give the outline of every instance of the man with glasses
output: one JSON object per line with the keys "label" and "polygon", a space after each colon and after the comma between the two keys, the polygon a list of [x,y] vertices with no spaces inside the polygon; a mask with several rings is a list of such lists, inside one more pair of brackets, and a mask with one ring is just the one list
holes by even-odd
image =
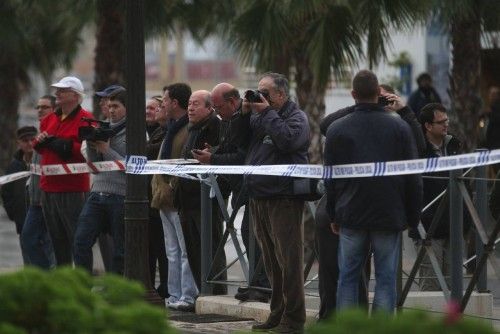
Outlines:
{"label": "man with glasses", "polygon": [[[219,83],[212,90],[211,95],[214,109],[221,118],[221,126],[219,134],[219,145],[213,148],[207,147],[204,150],[193,152],[193,157],[202,163],[206,164],[221,165],[243,165],[248,147],[251,138],[250,121],[250,112],[242,112],[242,99],[237,89],[232,85],[228,83]],[[228,181],[229,189],[232,193],[231,205],[234,211],[242,206],[245,206],[243,218],[241,226],[242,239],[248,254],[250,254],[249,241],[249,215],[248,196],[246,190],[242,186],[242,175],[219,175],[219,180],[224,179]],[[253,288],[270,288],[270,284],[264,271],[262,265],[260,270],[254,274],[251,284],[251,288],[240,287],[234,298],[243,301],[254,301],[267,302],[270,296],[269,292]],[[254,251],[254,257],[257,264],[261,254],[260,249],[257,244]]]}
{"label": "man with glasses", "polygon": [[[57,109],[52,113],[43,118],[40,125],[40,132],[33,142],[34,147],[42,156],[41,165],[63,164],[70,163],[81,163],[86,161],[81,152],[82,141],[78,136],[78,129],[82,126],[87,126],[86,122],[82,121],[82,117],[92,118],[92,114],[85,110],[80,105],[84,96],[84,86],[78,78],[69,76],[52,85],[55,89]],[[78,217],[85,201],[86,194],[89,190],[89,174],[81,174],[51,175],[42,174],[40,182],[42,193],[41,200],[43,212],[49,233],[53,244],[57,265],[67,265],[72,263],[72,245]]]}
{"label": "man with glasses", "polygon": [[[456,138],[448,133],[449,121],[446,108],[441,103],[429,103],[422,108],[420,112],[420,122],[426,138],[426,145],[425,158],[429,158],[461,154],[461,142]],[[432,239],[432,246],[444,275],[449,274],[449,262],[447,253],[449,242],[449,220],[448,209],[445,209],[436,229],[433,234]],[[420,269],[420,289],[423,291],[437,291],[441,289],[435,273],[431,265],[429,257],[426,255]],[[423,178],[423,205],[424,207],[437,197],[439,194],[447,188],[448,183],[448,179]],[[422,213],[421,221],[426,231],[428,231],[440,202],[438,201]],[[416,247],[422,246],[419,234],[416,228],[409,229],[409,236],[414,239]],[[434,176],[447,177],[449,172],[436,172],[436,173],[423,174],[427,176]]]}
{"label": "man with glasses", "polygon": [[[21,245],[23,252],[27,258],[30,265],[36,266],[47,270],[55,264],[55,258],[51,240],[48,234],[45,221],[43,215],[41,204],[40,175],[32,174],[28,181],[28,209],[21,235]],[[35,109],[37,112],[39,123],[47,115],[53,113],[56,107],[56,100],[55,96],[49,95],[44,95],[39,99]],[[31,163],[39,166],[41,158],[39,152],[33,151]]]}

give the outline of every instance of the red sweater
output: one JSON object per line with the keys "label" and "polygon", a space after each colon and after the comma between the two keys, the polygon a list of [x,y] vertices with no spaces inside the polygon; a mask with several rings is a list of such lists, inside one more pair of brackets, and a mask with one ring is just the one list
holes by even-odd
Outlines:
{"label": "red sweater", "polygon": [[[85,159],[81,153],[81,142],[78,138],[78,128],[87,124],[81,120],[82,117],[93,118],[92,114],[78,106],[63,120],[61,120],[62,111],[59,109],[43,118],[40,124],[40,132],[46,131],[48,135],[66,139],[71,139],[73,142],[71,159],[65,161],[58,156],[55,152],[48,148],[43,147],[36,150],[42,155],[41,166],[45,165],[69,163],[78,163],[85,162]],[[42,175],[40,181],[40,186],[43,191],[50,192],[88,192],[90,188],[90,183],[89,174],[70,174],[66,175]],[[36,139],[33,144],[37,144]]]}

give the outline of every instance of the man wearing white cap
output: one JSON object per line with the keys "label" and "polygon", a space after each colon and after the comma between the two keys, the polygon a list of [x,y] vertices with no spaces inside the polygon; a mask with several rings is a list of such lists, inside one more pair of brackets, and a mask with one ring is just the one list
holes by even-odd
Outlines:
{"label": "man wearing white cap", "polygon": [[[58,82],[52,85],[55,89],[56,103],[58,107],[55,112],[48,115],[40,122],[40,133],[34,140],[34,147],[42,155],[41,166],[45,165],[86,162],[80,151],[82,142],[78,136],[79,127],[87,125],[81,117],[92,118],[92,115],[80,106],[84,95],[84,89],[80,80],[75,77],[64,77]],[[89,174],[68,174],[66,175],[41,175],[40,186],[42,190],[42,207],[48,231],[53,243],[57,265],[72,264],[72,245],[78,217],[85,201],[86,194],[89,190]]]}

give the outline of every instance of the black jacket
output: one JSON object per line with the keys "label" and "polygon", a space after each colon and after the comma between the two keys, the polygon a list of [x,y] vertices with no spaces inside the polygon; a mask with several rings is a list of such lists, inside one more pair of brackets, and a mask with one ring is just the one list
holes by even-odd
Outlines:
{"label": "black jacket", "polygon": [[[447,188],[449,183],[447,179],[428,178],[423,177],[423,206],[425,207]],[[426,141],[426,152],[425,157],[428,158],[461,154],[461,144],[459,140],[451,135],[447,135],[444,140],[445,151],[441,153],[437,152],[435,147],[428,141]],[[448,238],[449,234],[449,204],[447,201],[445,209],[434,232],[432,237],[436,239]],[[428,231],[440,202],[436,201],[433,205],[423,212],[421,216],[421,221],[426,231]],[[427,173],[423,176],[436,177],[449,177],[449,171],[443,171],[441,172]],[[464,230],[468,230],[471,219],[467,209],[464,207]],[[409,230],[409,236],[414,239],[421,239],[416,227]]]}
{"label": "black jacket", "polygon": [[[419,222],[422,200],[422,181],[420,175],[403,175],[399,176],[334,179],[326,180],[326,185],[328,197],[328,210],[331,218],[339,225],[353,229],[399,231],[404,229],[408,226],[416,226]],[[417,153],[415,142],[408,125],[401,119],[386,112],[376,104],[356,104],[354,112],[333,123],[327,131],[325,151],[325,165],[333,165],[416,159]]]}
{"label": "black jacket", "polygon": [[[1,194],[5,210],[10,220],[15,222],[17,234],[21,233],[24,222],[26,216],[28,199],[27,196],[27,178],[23,178],[6,184],[1,187]],[[6,170],[6,175],[28,170],[28,166],[23,159],[23,152],[19,149],[14,155],[13,159],[8,166]]]}
{"label": "black jacket", "polygon": [[[250,113],[243,114],[240,107],[228,121],[222,120],[219,135],[219,145],[213,149],[210,161],[211,165],[243,165],[251,138],[250,119]],[[233,208],[247,203],[247,195],[245,190],[240,196],[243,179],[242,175],[226,175],[220,174],[219,180],[224,179],[229,186],[229,190],[233,193]]]}
{"label": "black jacket", "polygon": [[[213,113],[204,120],[196,124],[188,124],[188,138],[182,150],[182,157],[185,159],[193,159],[191,151],[194,149],[203,149],[205,148],[204,144],[207,143],[212,146],[216,146],[218,142],[220,126],[220,119]],[[174,206],[178,209],[199,209],[201,204],[200,193],[200,182],[180,177],[178,185],[175,189],[174,200]],[[219,183],[219,187],[224,188],[223,184]]]}
{"label": "black jacket", "polygon": [[[283,107],[278,111],[269,108],[260,113],[251,113],[250,124],[252,132],[252,138],[246,159],[246,165],[308,164],[308,150],[310,142],[310,133],[307,115],[293,101],[287,101]],[[293,178],[276,176],[246,175],[245,182],[250,198],[289,198],[294,197],[293,190]]]}
{"label": "black jacket", "polygon": [[427,88],[423,88],[419,87],[418,89],[413,92],[410,96],[408,100],[408,105],[414,112],[418,119],[422,108],[426,105],[430,103],[441,103],[441,99],[439,95],[436,90],[432,87]]}
{"label": "black jacket", "polygon": [[500,148],[500,101],[498,101],[492,105],[490,113],[488,115],[488,119],[489,119],[487,128],[486,133],[486,142],[487,148],[491,150]]}
{"label": "black jacket", "polygon": [[[417,119],[414,112],[407,106],[406,106],[396,112],[405,122],[407,122],[411,129],[417,146],[418,156],[420,157],[424,157],[426,149],[426,143],[424,135],[422,131],[421,125]],[[330,114],[323,119],[320,124],[320,129],[321,133],[325,136],[329,126],[336,120],[341,118],[353,112],[355,106],[349,106]]]}

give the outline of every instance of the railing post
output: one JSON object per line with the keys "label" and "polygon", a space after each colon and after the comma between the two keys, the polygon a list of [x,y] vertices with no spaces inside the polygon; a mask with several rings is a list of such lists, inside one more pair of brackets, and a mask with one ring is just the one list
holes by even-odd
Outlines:
{"label": "railing post", "polygon": [[462,173],[462,169],[450,171],[449,187],[450,197],[450,206],[449,210],[450,224],[450,244],[449,248],[451,283],[451,300],[460,303],[463,295],[463,269],[462,265],[464,248],[463,243],[463,200],[458,186],[458,182],[462,182],[457,178],[460,178]]}
{"label": "railing post", "polygon": [[[477,180],[475,180],[475,189],[476,193],[475,200],[475,204],[480,220],[483,224],[484,228],[487,228],[488,213],[487,200],[488,202],[487,186],[487,182],[485,179],[487,175],[487,166],[476,166],[476,172]],[[479,276],[477,284],[477,288],[478,292],[487,292],[487,266],[484,266]],[[476,260],[475,259],[476,267],[480,257],[484,251],[484,247],[483,242],[480,237],[476,231],[475,238]],[[478,151],[483,151],[486,149],[479,149]]]}
{"label": "railing post", "polygon": [[201,289],[200,293],[203,295],[212,295],[212,285],[208,284],[206,280],[209,274],[210,269],[213,256],[212,251],[212,201],[210,197],[210,186],[202,181],[200,194],[201,198],[201,225],[200,229],[201,245]]}

